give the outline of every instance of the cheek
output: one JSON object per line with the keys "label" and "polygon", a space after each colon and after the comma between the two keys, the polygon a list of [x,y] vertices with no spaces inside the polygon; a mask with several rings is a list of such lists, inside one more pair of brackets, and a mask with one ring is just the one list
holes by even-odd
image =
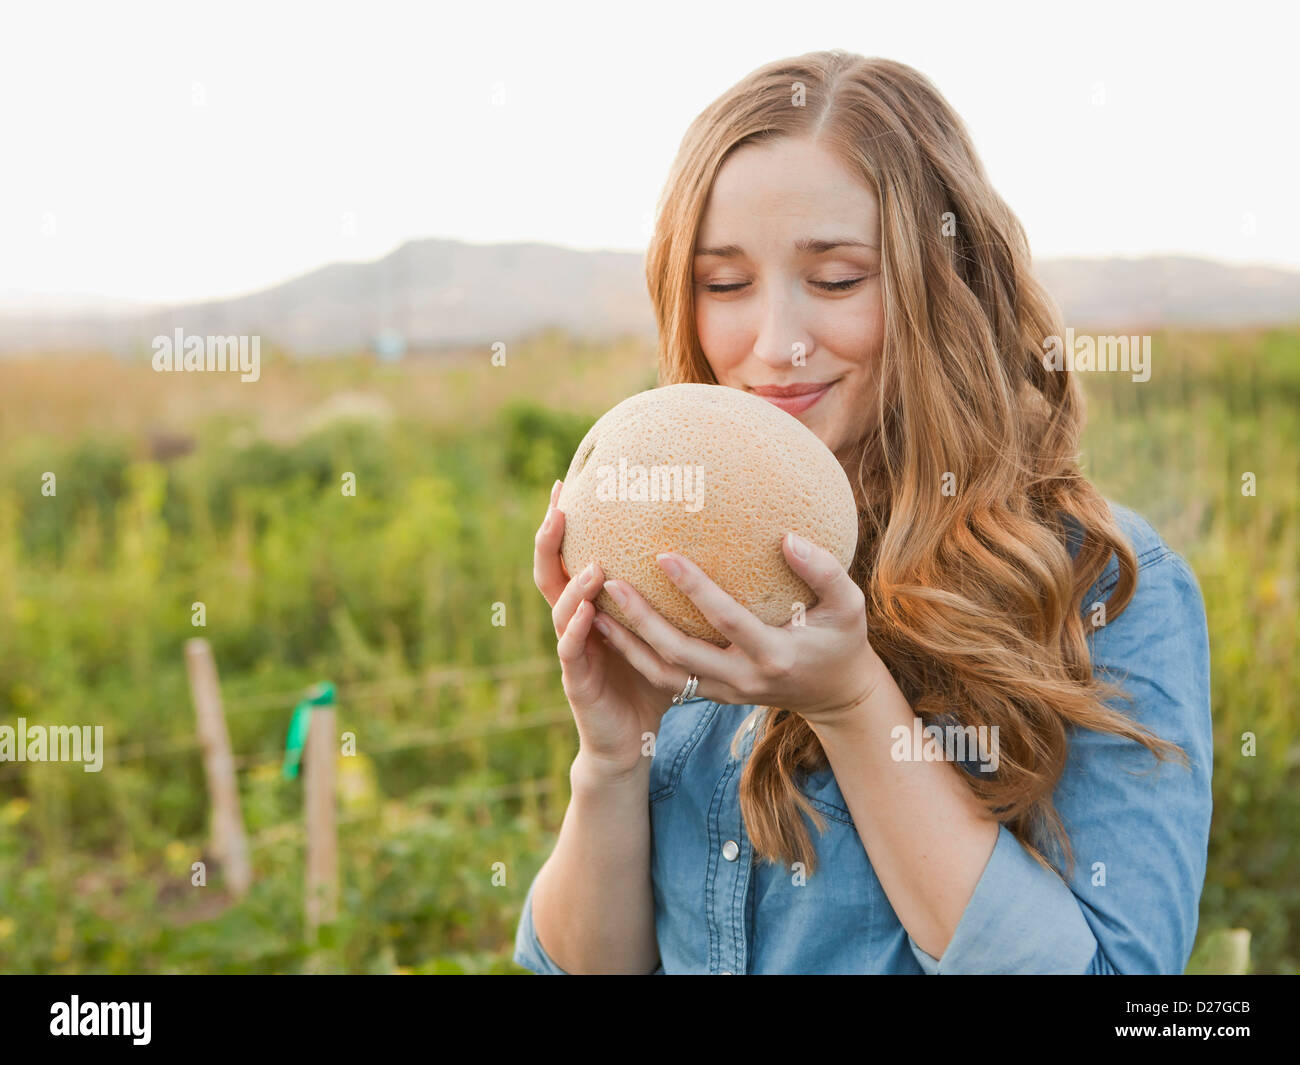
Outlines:
{"label": "cheek", "polygon": [[884,332],[883,309],[878,291],[870,298],[845,306],[827,325],[824,338],[842,359],[866,366],[877,361],[883,345]]}
{"label": "cheek", "polygon": [[725,307],[703,306],[696,311],[696,327],[700,343],[716,373],[742,360],[748,347],[745,332],[735,320],[730,320]]}

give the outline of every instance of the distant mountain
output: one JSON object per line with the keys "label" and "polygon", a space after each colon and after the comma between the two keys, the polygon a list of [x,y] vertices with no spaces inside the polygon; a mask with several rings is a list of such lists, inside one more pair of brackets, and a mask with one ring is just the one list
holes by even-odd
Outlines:
{"label": "distant mountain", "polygon": [[1216,326],[1227,327],[1300,323],[1300,273],[1263,266],[1232,265],[1191,257],[1151,257],[1095,260],[1069,258],[1044,261],[1036,265],[1036,274],[1061,305],[1068,324],[1131,326]]}
{"label": "distant mountain", "polygon": [[[104,348],[121,353],[148,352],[153,338],[182,328],[187,335],[254,335],[298,354],[319,355],[391,345],[398,336],[408,351],[490,344],[557,327],[594,339],[633,333],[653,336],[655,325],[644,281],[644,255],[630,252],[577,251],[540,243],[474,245],[456,241],[431,239],[410,242],[375,262],[332,264],[250,296],[195,304],[140,309],[92,307],[77,301],[0,299],[0,352]],[[1227,265],[1188,256],[1105,260],[1063,259],[1036,263],[1036,272],[1061,305],[1068,325],[1126,328],[1195,325],[1232,327],[1300,321],[1300,273],[1265,267]]]}

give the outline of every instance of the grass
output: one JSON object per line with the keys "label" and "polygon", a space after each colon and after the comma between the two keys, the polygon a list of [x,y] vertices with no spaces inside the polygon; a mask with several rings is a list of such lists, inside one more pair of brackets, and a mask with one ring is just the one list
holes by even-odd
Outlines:
{"label": "grass", "polygon": [[[212,375],[155,375],[147,365],[85,355],[5,363],[0,400],[0,722],[103,724],[106,745],[132,755],[93,775],[72,764],[0,764],[0,970],[16,972],[510,972],[514,927],[526,887],[551,847],[563,813],[576,734],[562,722],[414,746],[405,739],[565,709],[557,669],[508,681],[430,682],[430,667],[477,667],[555,657],[548,609],[531,582],[532,540],[552,484],[593,418],[632,392],[655,385],[653,350],[639,341],[593,347],[552,332],[510,347],[505,366],[492,366],[489,352],[385,365],[364,357],[298,363],[272,352],[256,385]],[[1215,812],[1194,971],[1241,968],[1241,929],[1249,930],[1251,972],[1300,970],[1300,711],[1297,706],[1300,548],[1300,329],[1155,335],[1151,381],[1089,376],[1085,470],[1109,498],[1140,510],[1198,574],[1209,613],[1215,731]],[[340,760],[348,781],[341,830],[342,915],[316,943],[303,938],[301,783],[281,778],[278,761],[296,692],[322,678],[340,685],[339,729],[355,731],[362,760]],[[195,634],[211,641],[221,676],[257,879],[249,897],[232,904],[206,846],[207,802],[181,648]],[[486,803],[454,801],[438,790],[498,788],[538,780],[539,789]],[[191,886],[192,865],[208,861],[208,887]],[[342,474],[356,475],[356,497],[342,495]],[[56,474],[56,495],[41,495],[44,473]],[[1255,495],[1242,495],[1244,473],[1254,474]],[[201,601],[207,627],[190,624]]]}

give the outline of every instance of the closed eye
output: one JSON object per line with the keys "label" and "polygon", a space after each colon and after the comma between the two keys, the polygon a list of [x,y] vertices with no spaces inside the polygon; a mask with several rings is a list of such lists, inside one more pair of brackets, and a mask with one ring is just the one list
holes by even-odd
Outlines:
{"label": "closed eye", "polygon": [[[816,286],[828,291],[846,291],[866,280],[865,276],[859,278],[833,282],[810,282]],[[710,293],[729,293],[746,287],[749,283],[734,283],[732,284],[708,284],[704,286]]]}

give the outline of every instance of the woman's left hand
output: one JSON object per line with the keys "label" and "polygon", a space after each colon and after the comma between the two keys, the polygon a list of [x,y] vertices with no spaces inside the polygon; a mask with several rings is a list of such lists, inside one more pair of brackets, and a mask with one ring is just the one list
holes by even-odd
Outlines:
{"label": "woman's left hand", "polygon": [[[796,540],[807,548],[807,558],[797,556],[789,533],[781,541],[789,566],[817,595],[817,606],[803,614],[803,625],[793,619],[780,627],[765,624],[723,591],[691,561],[678,554],[660,554],[658,564],[731,645],[725,649],[685,634],[667,621],[634,589],[623,581],[607,581],[603,587],[618,601],[617,591],[624,591],[627,602],[618,604],[637,631],[631,632],[604,611],[598,611],[596,623],[635,669],[655,685],[675,694],[683,691],[689,673],[698,676],[697,696],[732,705],[772,705],[800,714],[812,724],[829,724],[863,706],[887,669],[869,644],[863,593],[832,554],[820,546]],[[680,574],[673,574],[669,561],[678,562]]]}

